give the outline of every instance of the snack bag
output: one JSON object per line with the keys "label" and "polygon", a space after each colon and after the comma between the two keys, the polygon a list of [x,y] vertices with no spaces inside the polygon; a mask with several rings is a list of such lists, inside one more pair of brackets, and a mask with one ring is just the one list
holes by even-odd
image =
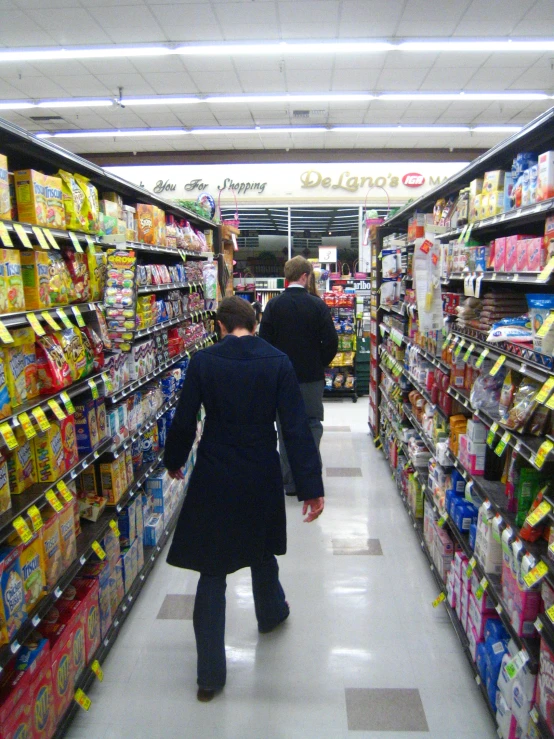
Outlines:
{"label": "snack bag", "polygon": [[4,368],[7,384],[12,406],[17,406],[37,395],[36,389],[36,367],[33,347],[35,336],[33,330],[29,327],[12,330],[13,343],[5,346],[3,350]]}
{"label": "snack bag", "polygon": [[105,254],[93,244],[89,244],[87,248],[87,253],[88,269],[90,281],[90,286],[91,300],[95,301],[99,301],[103,299],[106,277],[106,272],[107,258]]}
{"label": "snack bag", "polygon": [[37,482],[37,478],[34,449],[31,441],[27,440],[21,428],[19,427],[15,429],[15,435],[19,446],[7,455],[7,466],[10,492],[13,496],[25,492],[29,487]]}
{"label": "snack bag", "polygon": [[59,253],[50,251],[47,255],[50,261],[49,272],[50,302],[52,306],[67,305],[72,298],[72,284],[70,275],[66,265],[62,257]]}
{"label": "snack bag", "polygon": [[65,224],[67,229],[76,230],[86,230],[87,220],[84,213],[85,201],[84,192],[77,183],[73,175],[60,169],[58,173],[61,180],[62,186],[62,198],[65,216]]}
{"label": "snack bag", "polygon": [[105,360],[102,340],[100,338],[96,332],[91,327],[87,326],[82,329],[83,336],[83,340],[87,339],[92,351],[93,361],[93,371],[96,372],[100,371],[104,366]]}
{"label": "snack bag", "polygon": [[77,302],[86,302],[91,300],[91,288],[90,284],[88,260],[86,255],[67,248],[61,251],[72,282],[72,287],[73,299]]}
{"label": "snack bag", "polygon": [[51,334],[37,339],[36,343],[37,371],[40,394],[47,394],[60,391],[71,384],[71,371],[59,341],[55,334]]}
{"label": "snack bag", "polygon": [[46,593],[46,567],[44,559],[44,552],[42,539],[36,534],[26,545],[22,545],[22,549],[20,555],[20,564],[22,573],[25,597],[25,604],[28,614]]}
{"label": "snack bag", "polygon": [[0,153],[0,220],[7,220],[11,219],[11,205],[10,201],[9,178],[7,157]]}
{"label": "snack bag", "polygon": [[84,349],[85,357],[85,367],[83,376],[89,375],[92,371],[94,367],[94,351],[87,334],[83,330],[81,333],[81,337]]}
{"label": "snack bag", "polygon": [[90,233],[97,233],[99,229],[99,206],[98,193],[95,187],[91,184],[89,179],[79,174],[75,174],[73,178],[83,193],[84,197],[82,212],[85,219],[84,230]]}
{"label": "snack bag", "polygon": [[534,412],[537,404],[535,399],[539,389],[537,383],[532,380],[524,378],[514,395],[512,407],[511,407],[507,416],[501,419],[501,423],[507,428],[516,431],[522,431]]}
{"label": "snack bag", "polygon": [[16,312],[23,311],[25,307],[24,291],[22,277],[20,253],[17,249],[2,249],[0,252],[0,257],[3,263],[4,275],[4,291],[7,297],[7,312]]}
{"label": "snack bag", "polygon": [[62,184],[61,178],[52,176],[43,175],[43,180],[45,193],[46,207],[46,219],[44,225],[52,228],[56,228],[60,229],[65,228],[65,215],[63,203]]}
{"label": "snack bag", "polygon": [[25,303],[26,310],[33,310],[45,308],[49,308],[51,304],[50,297],[50,261],[49,256],[46,252],[32,251],[25,251],[20,254],[22,279]]}
{"label": "snack bag", "polygon": [[57,334],[64,356],[70,369],[72,383],[82,378],[87,372],[88,367],[92,367],[92,356],[87,363],[87,358],[82,334],[79,328],[75,327],[71,329],[66,329]]}

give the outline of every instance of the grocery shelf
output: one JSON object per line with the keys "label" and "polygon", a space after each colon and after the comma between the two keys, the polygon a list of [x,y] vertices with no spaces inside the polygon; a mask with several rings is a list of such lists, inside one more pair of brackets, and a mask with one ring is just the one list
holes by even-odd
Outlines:
{"label": "grocery shelf", "polygon": [[419,354],[420,354],[431,363],[438,369],[447,374],[450,374],[451,369],[449,365],[444,362],[439,358],[429,352],[418,345],[412,340],[406,337],[405,340],[408,345],[414,349]]}
{"label": "grocery shelf", "polygon": [[414,427],[418,432],[433,456],[437,455],[436,454],[436,447],[434,443],[428,436],[419,422],[413,414],[407,405],[403,405],[404,412],[407,417],[412,423]]}
{"label": "grocery shelf", "polygon": [[137,288],[137,294],[144,294],[156,292],[167,291],[175,289],[189,288],[191,284],[186,281],[184,282],[174,282],[157,285],[147,285],[141,286]]}
{"label": "grocery shelf", "polygon": [[[550,199],[517,208],[474,222],[471,226],[471,231],[490,229],[505,224],[509,226],[513,224],[518,226],[537,221],[542,221],[547,214],[554,210],[554,199]],[[446,240],[458,237],[462,234],[463,228],[457,228],[443,233],[437,234],[437,238]]]}
{"label": "grocery shelf", "polygon": [[470,276],[472,279],[481,278],[482,282],[497,282],[497,283],[541,285],[548,284],[548,281],[540,280],[539,273],[517,272],[506,273],[498,272],[468,272],[459,273],[451,273],[446,277],[442,278],[442,284],[445,285],[450,281],[457,281],[464,280]]}
{"label": "grocery shelf", "polygon": [[59,322],[59,314],[57,311],[61,310],[71,319],[75,320],[75,315],[71,309],[75,307],[81,314],[91,312],[95,312],[97,307],[101,306],[102,302],[98,301],[94,302],[90,302],[78,303],[57,306],[54,308],[47,308],[35,310],[31,310],[2,314],[0,315],[0,319],[7,328],[26,327],[30,325],[27,316],[34,315],[40,323],[44,323],[43,314],[47,314]]}
{"label": "grocery shelf", "polygon": [[449,415],[437,404],[432,402],[431,397],[428,390],[422,386],[408,370],[408,369],[404,367],[404,374],[405,376],[417,390],[433,408],[436,411],[447,421],[449,420]]}
{"label": "grocery shelf", "polygon": [[177,394],[173,399],[165,402],[151,417],[141,424],[138,430],[130,436],[122,438],[119,442],[114,442],[107,452],[114,455],[116,459],[121,452],[125,451],[147,431],[152,428],[157,421],[169,410],[177,404],[178,400]]}
{"label": "grocery shelf", "polygon": [[215,314],[215,310],[208,310],[202,309],[197,311],[192,311],[168,320],[160,322],[150,327],[138,330],[134,332],[134,339],[142,338],[146,336],[152,335],[176,325],[183,323],[188,320],[192,320],[192,322],[196,322],[200,319],[206,318],[210,314]]}

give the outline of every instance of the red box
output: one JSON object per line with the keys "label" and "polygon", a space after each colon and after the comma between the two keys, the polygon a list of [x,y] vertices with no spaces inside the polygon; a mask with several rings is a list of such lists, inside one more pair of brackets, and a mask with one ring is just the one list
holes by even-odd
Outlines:
{"label": "red box", "polygon": [[51,739],[55,733],[56,725],[56,715],[52,682],[52,668],[48,661],[38,672],[31,684],[29,691],[29,704],[31,708],[33,723],[33,739]]}
{"label": "red box", "polygon": [[73,642],[74,636],[70,623],[58,623],[54,624],[44,624],[41,633],[50,640],[52,679],[56,718],[58,723],[71,703],[74,692],[74,681]]}
{"label": "red box", "polygon": [[99,646],[101,638],[100,629],[99,595],[98,580],[75,579],[72,584],[76,589],[76,599],[84,603],[85,629],[86,664],[90,664],[94,654]]}
{"label": "red box", "polygon": [[506,243],[506,237],[502,237],[495,240],[494,257],[494,266],[493,268],[495,272],[501,272],[505,271]]}
{"label": "red box", "polygon": [[504,272],[512,272],[516,271],[517,263],[517,244],[521,237],[514,235],[506,238],[505,259]]}
{"label": "red box", "polygon": [[541,237],[534,238],[526,240],[527,248],[527,270],[530,272],[540,272],[546,264],[547,253],[544,241]]}
{"label": "red box", "polygon": [[75,422],[74,415],[70,413],[64,420],[60,421],[60,432],[63,446],[63,450],[66,470],[69,470],[77,464],[79,460]]}
{"label": "red box", "polygon": [[10,713],[8,718],[0,724],[0,739],[31,739],[33,736],[33,717],[31,711],[31,706],[28,697],[28,692],[26,692],[23,698]]}
{"label": "red box", "polygon": [[528,248],[529,240],[525,239],[517,243],[516,252],[516,268],[517,272],[526,272],[528,268],[527,265],[528,252]]}
{"label": "red box", "polygon": [[68,600],[67,601],[59,600],[58,606],[60,613],[59,623],[66,623],[72,638],[72,670],[75,683],[79,678],[86,665],[86,636],[85,605],[82,601]]}

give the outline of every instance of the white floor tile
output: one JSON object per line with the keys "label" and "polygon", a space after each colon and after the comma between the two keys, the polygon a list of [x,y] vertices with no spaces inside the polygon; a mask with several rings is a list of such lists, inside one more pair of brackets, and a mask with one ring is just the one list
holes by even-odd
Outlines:
{"label": "white floor tile", "polygon": [[[494,739],[496,732],[445,611],[430,606],[438,591],[381,454],[374,449],[367,426],[367,398],[356,403],[330,403],[325,405],[325,426],[350,426],[351,432],[327,432],[322,439],[324,467],[360,467],[363,477],[324,477],[327,510],[314,525],[303,524],[300,503],[287,497],[288,555],[279,559],[282,583],[291,607],[291,618],[275,633],[258,636],[248,570],[241,571],[228,578],[226,634],[228,681],[225,691],[210,704],[200,704],[196,699],[196,656],[192,622],[155,618],[167,594],[194,594],[198,575],[170,567],[160,558],[104,667],[106,681],[90,688],[93,705],[89,714],[79,713],[68,735],[72,739],[182,739],[183,735],[195,739],[378,739],[447,739]],[[344,688],[419,688],[430,732],[348,732]],[[384,556],[333,555],[332,539],[379,538]]]}

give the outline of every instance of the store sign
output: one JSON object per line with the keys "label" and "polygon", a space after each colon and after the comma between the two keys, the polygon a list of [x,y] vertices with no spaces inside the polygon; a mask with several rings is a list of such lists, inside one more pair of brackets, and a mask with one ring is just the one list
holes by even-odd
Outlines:
{"label": "store sign", "polygon": [[234,204],[236,198],[241,206],[260,203],[289,204],[335,203],[339,205],[362,205],[366,202],[373,205],[400,204],[433,188],[466,166],[465,162],[432,163],[424,162],[390,163],[357,162],[312,164],[292,163],[260,164],[175,165],[107,167],[108,170],[167,199],[196,200],[201,193],[207,192],[227,206]]}

